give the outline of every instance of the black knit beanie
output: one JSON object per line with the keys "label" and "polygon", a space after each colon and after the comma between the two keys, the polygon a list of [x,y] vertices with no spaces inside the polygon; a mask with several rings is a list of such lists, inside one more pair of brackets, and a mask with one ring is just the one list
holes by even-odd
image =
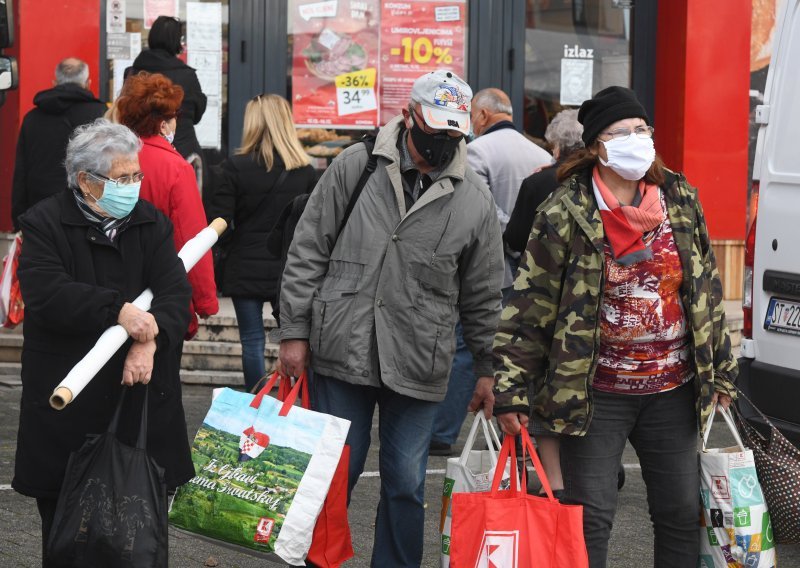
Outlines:
{"label": "black knit beanie", "polygon": [[578,122],[582,124],[584,128],[582,136],[584,143],[588,147],[606,127],[617,121],[630,118],[643,118],[649,126],[650,122],[644,107],[639,103],[634,92],[630,89],[618,86],[613,86],[602,90],[595,94],[593,98],[584,101],[579,110],[578,117]]}

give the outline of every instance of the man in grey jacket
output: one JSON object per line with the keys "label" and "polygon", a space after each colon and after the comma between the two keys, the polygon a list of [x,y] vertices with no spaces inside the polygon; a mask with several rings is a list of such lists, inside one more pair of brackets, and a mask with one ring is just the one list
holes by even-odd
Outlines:
{"label": "man in grey jacket", "polygon": [[[421,566],[423,545],[425,469],[436,403],[444,398],[455,346],[454,327],[460,317],[466,342],[474,356],[477,376],[492,376],[492,342],[500,311],[503,260],[500,227],[491,193],[467,165],[463,136],[469,132],[471,88],[452,72],[438,71],[421,76],[414,84],[409,107],[379,131],[373,150],[378,162],[337,239],[348,202],[369,159],[363,143],[348,148],[328,168],[309,199],[288,254],[281,292],[281,362],[286,373],[298,377],[309,361],[313,372],[312,396],[315,409],[350,420],[350,492],[364,468],[375,407],[379,408],[381,494],[376,521],[372,567]],[[491,413],[491,393],[478,393],[487,414]]]}

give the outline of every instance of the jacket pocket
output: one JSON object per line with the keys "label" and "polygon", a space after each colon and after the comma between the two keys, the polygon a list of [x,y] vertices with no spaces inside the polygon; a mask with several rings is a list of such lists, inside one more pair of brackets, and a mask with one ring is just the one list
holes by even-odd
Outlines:
{"label": "jacket pocket", "polygon": [[455,342],[454,325],[446,319],[438,318],[432,313],[414,306],[411,311],[410,318],[413,348],[403,355],[404,365],[406,378],[415,382],[433,385],[447,383],[450,368],[455,351]]}
{"label": "jacket pocket", "polygon": [[356,291],[344,291],[333,297],[323,299],[319,297],[313,298],[313,317],[309,340],[314,356],[327,362],[338,363],[345,363],[348,359],[348,350],[353,320],[353,313],[357,296]]}

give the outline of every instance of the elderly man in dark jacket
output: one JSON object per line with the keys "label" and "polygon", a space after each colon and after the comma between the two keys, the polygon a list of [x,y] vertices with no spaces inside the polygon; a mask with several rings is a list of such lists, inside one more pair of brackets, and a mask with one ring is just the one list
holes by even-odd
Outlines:
{"label": "elderly man in dark jacket", "polygon": [[37,202],[64,189],[65,179],[64,161],[67,142],[73,130],[102,116],[107,106],[96,98],[89,89],[89,66],[77,58],[67,58],[60,62],[56,68],[53,88],[39,92],[34,98],[35,107],[24,118],[18,138],[12,192],[12,217],[15,229],[19,230],[18,219],[26,210]]}
{"label": "elderly man in dark jacket", "polygon": [[[43,549],[48,537],[69,454],[82,446],[87,435],[105,432],[123,389],[133,387],[125,401],[119,433],[124,442],[134,443],[138,422],[130,417],[141,415],[145,389],[138,383],[149,384],[147,453],[164,469],[167,486],[173,488],[188,481],[194,475],[181,396],[179,367],[182,339],[189,322],[191,289],[183,266],[174,249],[171,222],[148,202],[138,199],[136,189],[141,179],[137,154],[140,143],[136,135],[123,126],[99,120],[78,130],[68,146],[66,160],[69,188],[31,208],[19,221],[26,239],[19,266],[20,287],[26,304],[22,364],[23,387],[13,488],[24,495],[36,498],[42,521]],[[66,409],[56,412],[47,402],[54,389],[108,327],[120,323],[134,340],[120,349]],[[149,312],[142,311],[130,303],[147,287],[155,294]],[[45,554],[43,566],[55,565]]]}

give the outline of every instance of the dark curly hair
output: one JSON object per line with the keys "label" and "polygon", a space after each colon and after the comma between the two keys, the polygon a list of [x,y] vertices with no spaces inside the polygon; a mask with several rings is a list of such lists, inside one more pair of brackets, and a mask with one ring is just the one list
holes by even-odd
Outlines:
{"label": "dark curly hair", "polygon": [[183,100],[184,92],[182,88],[163,75],[141,72],[129,77],[125,82],[122,90],[116,102],[117,120],[132,130],[141,138],[158,135],[162,121],[169,120],[176,117]]}

